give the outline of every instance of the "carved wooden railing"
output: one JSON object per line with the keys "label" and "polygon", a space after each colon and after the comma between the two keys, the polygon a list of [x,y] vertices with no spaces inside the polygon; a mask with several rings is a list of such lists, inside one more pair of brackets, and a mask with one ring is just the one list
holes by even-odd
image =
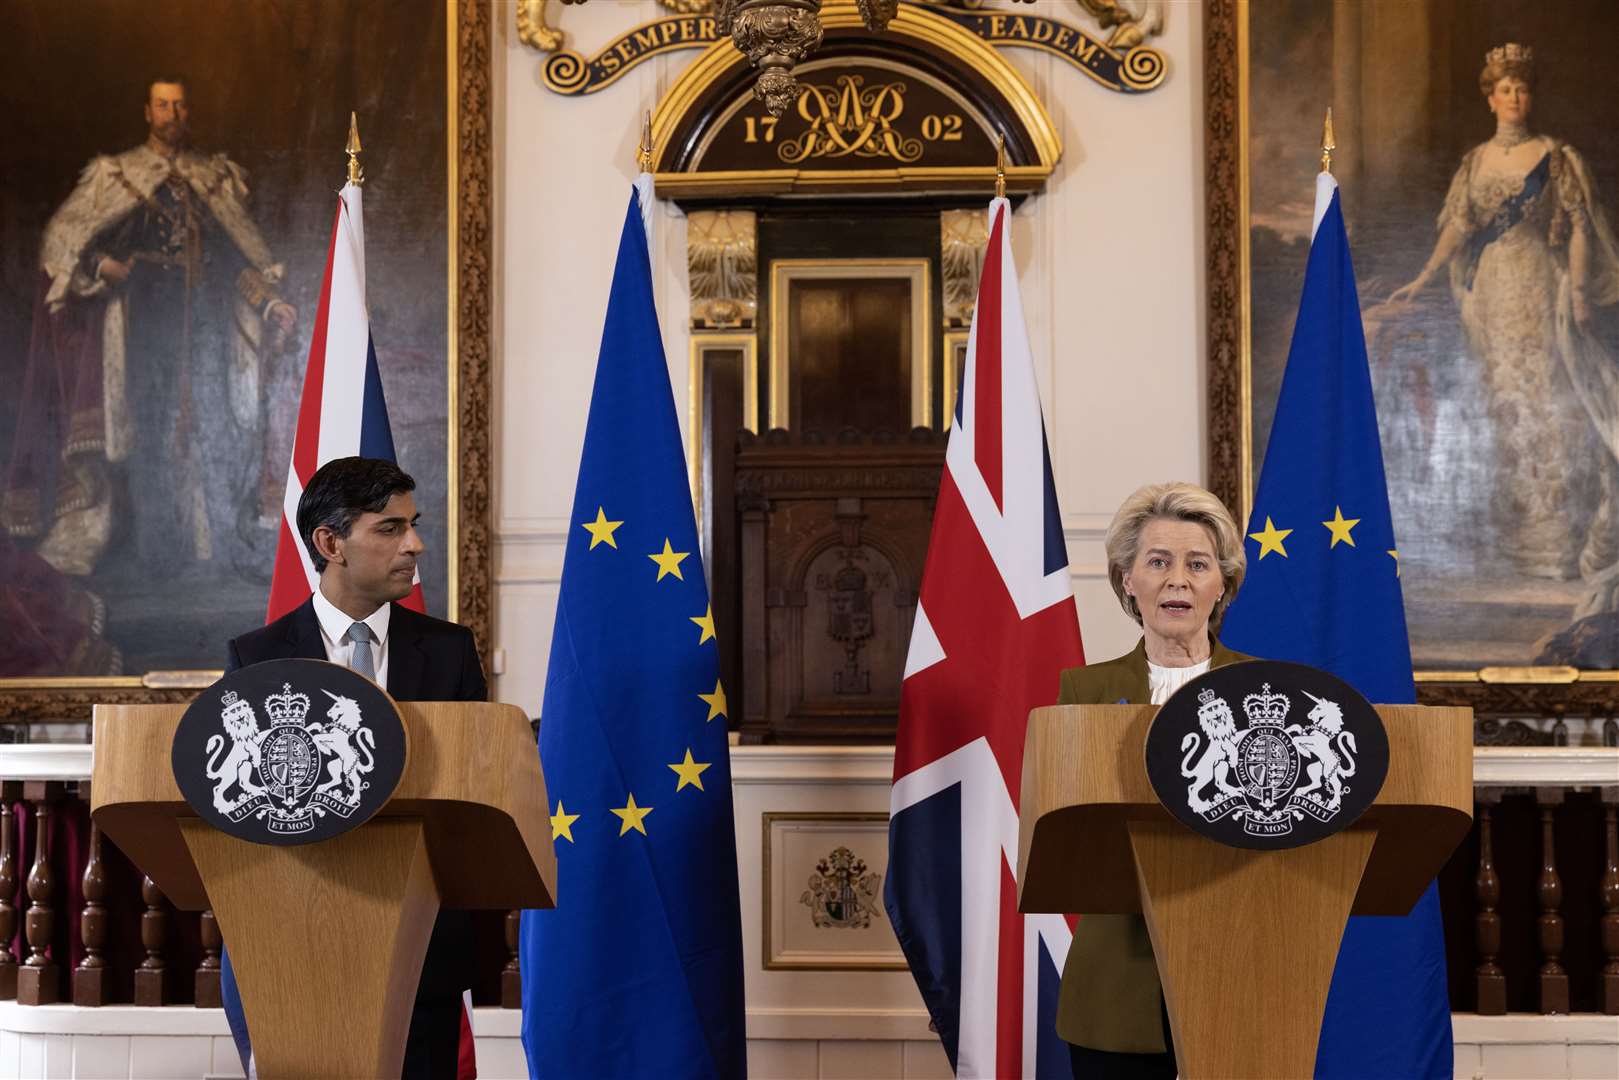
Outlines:
{"label": "carved wooden railing", "polygon": [[[1475,748],[1476,827],[1441,875],[1452,1005],[1458,1011],[1619,1014],[1619,729],[1607,722],[1604,747],[1522,746]],[[92,826],[87,813],[91,750],[87,745],[0,745],[0,943],[0,999],[31,1005],[68,1001],[84,1006],[111,1004],[215,1006],[219,1001],[220,932],[210,913],[180,912]],[[474,1003],[517,1008],[521,993],[517,913],[478,913]]]}
{"label": "carved wooden railing", "polygon": [[[1610,719],[1601,731],[1606,746],[1572,747],[1566,745],[1477,747],[1474,754],[1475,823],[1471,838],[1455,854],[1441,876],[1453,1008],[1489,1015],[1531,1011],[1549,1015],[1591,1011],[1619,1016],[1619,731]],[[1553,743],[1567,736],[1554,729]]]}
{"label": "carved wooden railing", "polygon": [[[33,1006],[67,1001],[84,1007],[110,1004],[219,1006],[221,933],[211,913],[175,911],[153,881],[139,872],[88,818],[92,747],[82,744],[4,744],[0,746],[0,943],[0,999]],[[516,913],[475,913],[474,1005],[521,1006]]]}

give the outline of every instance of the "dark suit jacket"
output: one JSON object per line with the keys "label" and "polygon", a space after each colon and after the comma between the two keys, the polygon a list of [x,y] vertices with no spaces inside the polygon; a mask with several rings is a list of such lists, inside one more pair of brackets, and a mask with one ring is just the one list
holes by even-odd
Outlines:
{"label": "dark suit jacket", "polygon": [[[487,686],[472,634],[466,628],[392,604],[388,636],[389,665],[386,690],[398,701],[487,701]],[[282,618],[228,642],[227,671],[270,660],[300,658],[326,660],[326,651],[311,598]],[[418,988],[418,999],[458,997],[470,985],[473,945],[471,916],[463,911],[441,911],[433,931]]]}
{"label": "dark suit jacket", "polygon": [[[1065,1041],[1097,1050],[1130,1053],[1161,1053],[1165,1051],[1161,1014],[1162,990],[1148,933],[1141,915],[1084,915],[1079,918],[1063,973],[1057,1015],[1057,1032]],[[1058,704],[1149,704],[1151,697],[1144,639],[1131,653],[1110,661],[1062,671]],[[1224,648],[1216,639],[1211,645],[1211,669],[1254,658]]]}

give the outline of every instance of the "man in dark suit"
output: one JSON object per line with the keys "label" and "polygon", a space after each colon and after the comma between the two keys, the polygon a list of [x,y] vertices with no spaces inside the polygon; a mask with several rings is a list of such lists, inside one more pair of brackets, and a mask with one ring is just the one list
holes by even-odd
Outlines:
{"label": "man in dark suit", "polygon": [[[293,612],[229,642],[227,671],[274,659],[307,658],[341,663],[383,685],[397,701],[487,700],[487,686],[472,634],[466,628],[412,611],[395,603],[411,592],[422,541],[416,530],[415,481],[390,460],[349,457],[331,460],[312,476],[299,502],[296,527],[320,579],[317,591]],[[441,911],[435,924],[421,974],[407,1041],[403,1072],[405,1079],[456,1077],[463,990],[470,985],[473,942],[470,914],[462,911]]]}

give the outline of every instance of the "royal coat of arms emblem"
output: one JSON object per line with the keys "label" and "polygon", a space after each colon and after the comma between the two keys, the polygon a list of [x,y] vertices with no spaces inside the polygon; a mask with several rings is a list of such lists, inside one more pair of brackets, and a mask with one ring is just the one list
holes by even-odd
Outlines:
{"label": "royal coat of arms emblem", "polygon": [[[1206,834],[1243,846],[1295,846],[1334,832],[1355,819],[1380,789],[1387,767],[1387,739],[1374,709],[1351,688],[1326,673],[1292,664],[1258,662],[1219,669],[1191,682],[1164,705],[1148,738],[1148,769],[1163,804],[1189,825],[1220,826]],[[1370,751],[1373,768],[1363,773],[1364,752]],[[1263,680],[1246,694],[1239,691],[1252,686],[1256,674]],[[1237,835],[1221,834],[1229,825],[1237,827]],[[1168,780],[1171,766],[1180,782]],[[1240,702],[1241,720],[1231,705]]]}
{"label": "royal coat of arms emblem", "polygon": [[867,864],[847,847],[839,846],[818,862],[799,901],[810,908],[812,920],[815,926],[825,928],[863,929],[870,926],[872,919],[881,910],[877,899],[882,875],[869,872]]}
{"label": "royal coat of arms emblem", "polygon": [[[365,820],[392,790],[403,768],[403,728],[389,700],[374,684],[337,665],[296,660],[254,666],[228,676],[193,703],[177,731],[174,758],[176,776],[189,801],[216,825],[244,838],[273,843],[298,843],[325,838]],[[265,681],[266,669],[291,664],[277,687]],[[386,790],[371,799],[380,764]],[[380,755],[378,730],[385,732]]]}
{"label": "royal coat of arms emblem", "polygon": [[[234,823],[251,816],[262,820],[271,833],[298,833],[312,830],[317,817],[330,813],[346,819],[357,809],[368,784],[364,777],[374,769],[375,736],[365,725],[358,701],[323,690],[332,702],[322,719],[309,720],[311,699],[284,682],[281,693],[269,695],[264,700],[270,727],[261,730],[251,704],[232,690],[222,694],[221,722],[224,732],[208,739],[206,774],[214,784],[214,807]],[[227,735],[231,749],[224,751]]]}

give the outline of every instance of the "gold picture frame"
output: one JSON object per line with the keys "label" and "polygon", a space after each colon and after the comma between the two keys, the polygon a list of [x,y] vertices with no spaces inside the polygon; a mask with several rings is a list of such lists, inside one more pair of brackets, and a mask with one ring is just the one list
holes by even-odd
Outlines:
{"label": "gold picture frame", "polygon": [[[1210,0],[1204,12],[1207,311],[1208,486],[1245,522],[1252,507],[1255,406],[1253,387],[1254,292],[1251,208],[1254,178],[1248,151],[1254,131],[1249,101],[1254,62],[1250,38],[1251,0]],[[1619,710],[1619,672],[1558,666],[1483,666],[1476,668],[1419,668],[1414,674],[1420,704],[1468,706],[1481,713],[1519,715],[1610,715]],[[1287,17],[1285,13],[1266,11],[1267,17]]]}
{"label": "gold picture frame", "polygon": [[930,309],[932,297],[932,271],[928,258],[847,259],[773,259],[770,263],[770,340],[768,417],[771,429],[792,428],[791,413],[788,300],[791,287],[797,281],[855,279],[896,279],[910,282],[911,342],[910,414],[912,427],[932,426],[932,327]]}
{"label": "gold picture frame", "polygon": [[942,406],[941,429],[947,431],[952,427],[961,375],[965,369],[971,330],[949,329],[942,334],[943,351],[941,377]]}
{"label": "gold picture frame", "polygon": [[[887,813],[827,812],[766,812],[761,815],[762,918],[761,965],[765,970],[868,971],[896,971],[909,969],[896,938],[888,934],[893,947],[880,949],[794,948],[786,941],[785,917],[791,913],[809,920],[813,917],[805,910],[804,897],[795,897],[804,883],[789,883],[785,877],[787,856],[778,841],[793,833],[838,836],[855,832],[868,833],[881,838],[881,857],[861,858],[868,874],[883,875],[887,870]],[[851,933],[861,935],[862,944],[883,935],[871,932],[877,923],[888,926],[878,883],[871,883],[867,893],[862,893],[861,907],[875,906],[866,912],[871,924],[850,931],[820,928],[823,934]]]}
{"label": "gold picture frame", "polygon": [[[445,118],[447,229],[446,509],[448,616],[472,630],[483,655],[488,655],[492,625],[492,569],[490,499],[491,319],[491,20],[497,8],[482,0],[442,0],[445,17]],[[94,703],[145,704],[184,702],[219,676],[219,670],[202,669],[121,676],[47,676],[0,679],[0,722],[85,720]],[[340,147],[333,147],[333,185],[341,175]]]}
{"label": "gold picture frame", "polygon": [[692,331],[690,335],[687,402],[690,437],[687,448],[688,472],[694,506],[701,508],[703,497],[702,451],[707,420],[704,408],[703,386],[708,354],[713,351],[738,351],[742,352],[743,396],[743,428],[755,434],[759,432],[757,335],[751,330]]}

